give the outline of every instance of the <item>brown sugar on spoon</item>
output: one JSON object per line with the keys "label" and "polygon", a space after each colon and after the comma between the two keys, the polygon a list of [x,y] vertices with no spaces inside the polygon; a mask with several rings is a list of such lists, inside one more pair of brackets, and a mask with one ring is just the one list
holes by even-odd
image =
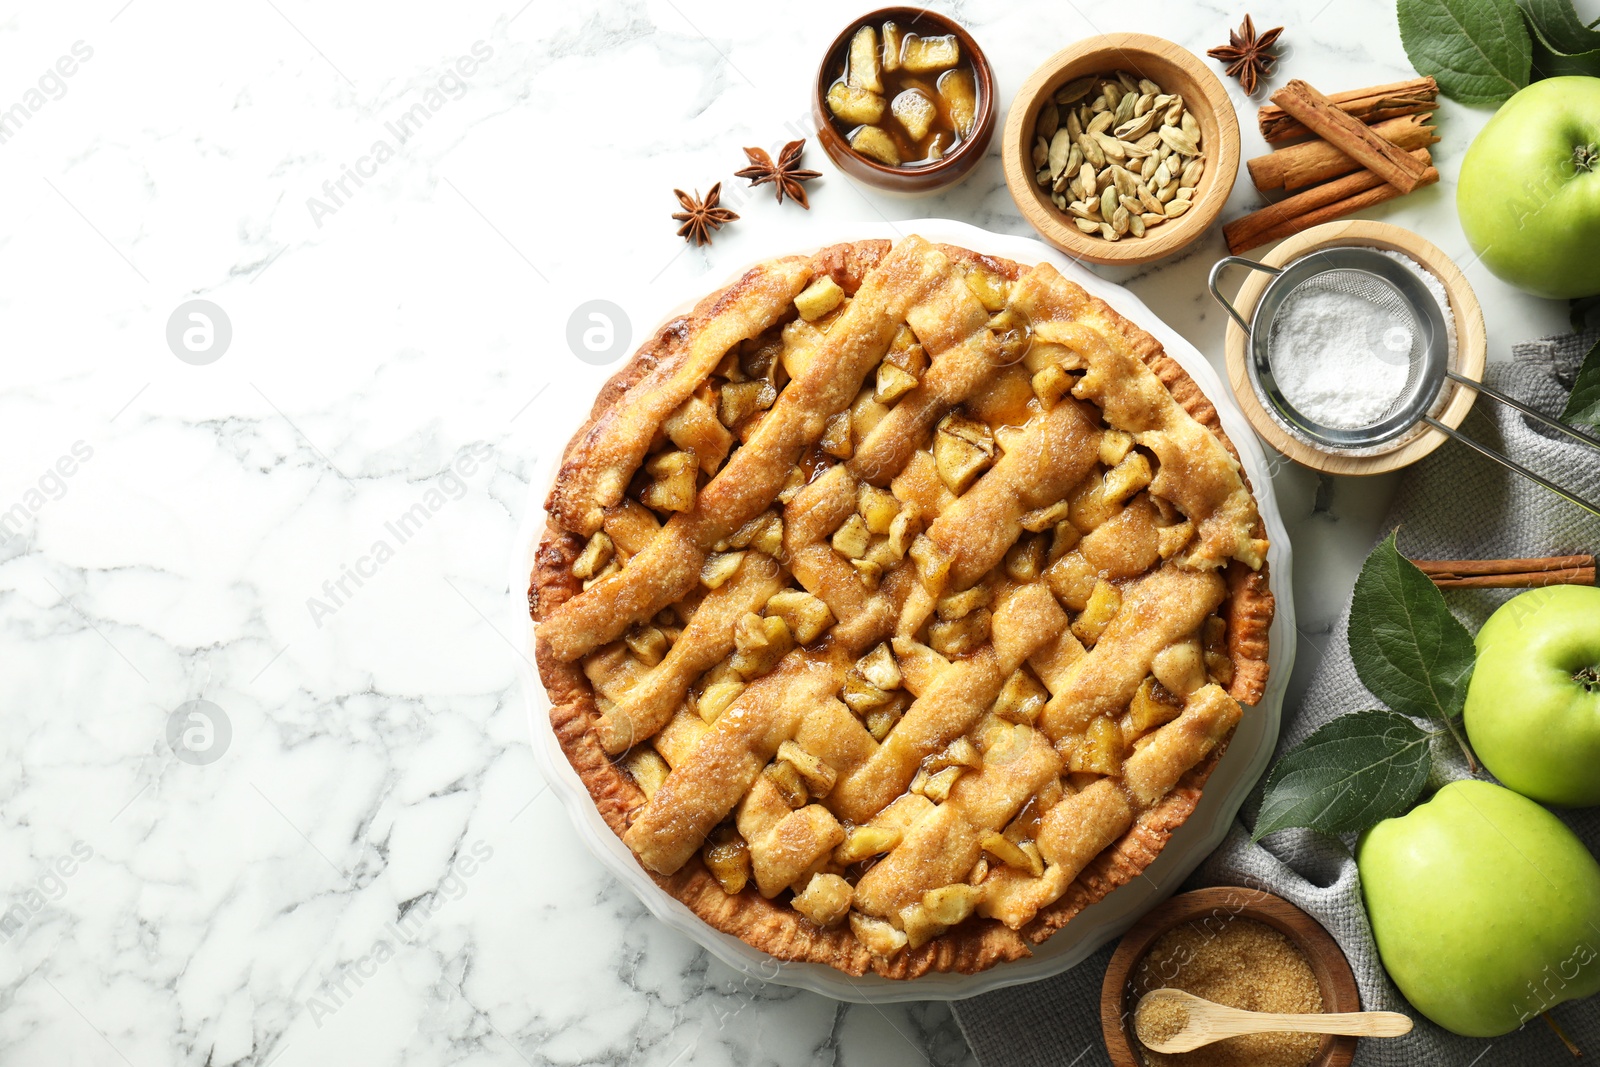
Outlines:
{"label": "brown sugar on spoon", "polygon": [[[1236,917],[1220,923],[1213,919],[1178,926],[1157,940],[1135,970],[1130,984],[1137,997],[1159,988],[1176,988],[1220,1004],[1252,1011],[1294,1013],[1321,1013],[1324,1009],[1321,992],[1308,960],[1288,938],[1267,924],[1255,920]],[[1315,1059],[1323,1039],[1318,1035],[1298,1033],[1261,1033],[1229,1038],[1176,1056],[1140,1049],[1145,1063],[1152,1067],[1303,1067]],[[1179,1032],[1189,1023],[1185,1008],[1157,1001],[1141,1008],[1133,1023],[1140,1041],[1160,1042]]]}
{"label": "brown sugar on spoon", "polygon": [[1189,1012],[1184,1006],[1163,1001],[1146,999],[1141,1001],[1135,1015],[1135,1030],[1141,1041],[1157,1044],[1167,1041],[1183,1031],[1189,1022]]}

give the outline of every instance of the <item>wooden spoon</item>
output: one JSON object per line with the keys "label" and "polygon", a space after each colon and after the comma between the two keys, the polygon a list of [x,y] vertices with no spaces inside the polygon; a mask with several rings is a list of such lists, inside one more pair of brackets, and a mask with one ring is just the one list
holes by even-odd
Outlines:
{"label": "wooden spoon", "polygon": [[[1341,1013],[1281,1014],[1255,1012],[1224,1006],[1176,989],[1165,988],[1152,991],[1141,999],[1135,1011],[1135,1032],[1141,1042],[1152,1051],[1168,1054],[1183,1053],[1223,1039],[1249,1034],[1269,1032],[1295,1032],[1373,1037],[1395,1037],[1408,1033],[1413,1027],[1413,1021],[1404,1014],[1384,1011]],[[1184,1012],[1188,1018],[1180,1030],[1164,1040],[1149,1040],[1137,1022],[1147,1007],[1169,1005]]]}

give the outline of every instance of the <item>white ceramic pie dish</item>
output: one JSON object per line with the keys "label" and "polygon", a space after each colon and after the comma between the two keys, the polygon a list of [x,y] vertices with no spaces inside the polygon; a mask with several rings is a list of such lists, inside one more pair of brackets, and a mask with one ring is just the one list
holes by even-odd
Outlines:
{"label": "white ceramic pie dish", "polygon": [[[621,840],[607,827],[580,779],[566,759],[549,724],[549,700],[534,668],[533,626],[525,600],[530,572],[545,522],[543,504],[556,475],[562,449],[587,416],[594,397],[581,387],[554,383],[555,399],[543,408],[561,413],[535,431],[537,451],[529,498],[515,543],[509,581],[509,624],[529,713],[534,755],[551,791],[560,799],[584,844],[663,922],[692,939],[724,963],[756,979],[807,989],[836,999],[866,1003],[959,999],[1060,974],[1121,934],[1154,905],[1169,896],[1224,837],[1242,801],[1264,771],[1276,744],[1284,693],[1293,663],[1296,635],[1290,588],[1290,549],[1261,445],[1219,375],[1199,352],[1128,290],[1099,278],[1063,254],[1036,240],[993,233],[953,220],[931,219],[888,224],[854,224],[806,249],[776,248],[761,258],[809,251],[837,242],[913,234],[1027,264],[1047,262],[1157,338],[1211,399],[1251,481],[1270,538],[1269,559],[1277,611],[1270,631],[1269,682],[1261,703],[1247,710],[1225,754],[1209,778],[1197,808],[1143,875],[1085,910],[1026,959],[1003,963],[974,975],[935,973],[908,982],[868,974],[857,978],[820,964],[783,962],[701,921],[688,907],[656,886]],[[702,278],[659,300],[641,300],[633,321],[650,326],[634,334],[634,347],[672,317],[687,311],[706,293],[739,277],[753,262],[715,283]]]}

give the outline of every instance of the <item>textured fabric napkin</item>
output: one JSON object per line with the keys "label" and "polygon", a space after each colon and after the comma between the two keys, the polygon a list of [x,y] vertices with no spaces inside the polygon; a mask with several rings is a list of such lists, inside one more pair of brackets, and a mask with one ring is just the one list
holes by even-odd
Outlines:
{"label": "textured fabric napkin", "polygon": [[[1495,1041],[1457,1037],[1415,1014],[1381,968],[1362,904],[1351,836],[1343,844],[1304,830],[1284,830],[1255,845],[1248,838],[1260,800],[1259,790],[1247,800],[1229,835],[1183,888],[1228,884],[1256,885],[1286,898],[1316,918],[1337,939],[1355,969],[1364,1008],[1404,1011],[1418,1020],[1414,1031],[1401,1039],[1361,1041],[1355,1067],[1412,1067],[1418,1065],[1505,1067],[1573,1062],[1541,1018]],[[1417,558],[1526,558],[1596,551],[1600,546],[1600,521],[1461,445],[1448,442],[1405,474],[1384,531],[1400,526],[1401,551]],[[982,1067],[1085,1067],[1108,1064],[1098,1013],[1101,983],[1114,943],[1058,977],[957,1002],[954,1012]],[[1600,462],[1594,454],[1486,398],[1479,400],[1463,428],[1467,433],[1590,500],[1600,500]],[[1487,381],[1548,415],[1559,415],[1582,360],[1597,334],[1542,339],[1516,346],[1513,360],[1489,366]],[[1334,716],[1376,705],[1355,674],[1345,642],[1348,607],[1327,642],[1326,653],[1299,708],[1285,708],[1278,756]],[[1589,1056],[1600,1055],[1600,997],[1564,1004],[1550,1013]],[[1452,608],[1473,633],[1513,591],[1459,590],[1446,594]],[[1600,854],[1600,808],[1559,813],[1594,853]],[[1441,767],[1436,761],[1436,781],[1465,775],[1464,763]]]}

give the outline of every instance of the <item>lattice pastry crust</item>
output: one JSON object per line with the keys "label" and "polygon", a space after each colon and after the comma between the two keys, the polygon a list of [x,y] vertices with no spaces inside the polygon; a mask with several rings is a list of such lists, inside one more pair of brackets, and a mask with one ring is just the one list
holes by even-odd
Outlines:
{"label": "lattice pastry crust", "polygon": [[1262,520],[1213,407],[1159,343],[1045,264],[1031,268],[915,238],[860,242],[764,263],[662,329],[604,389],[563,459],[528,594],[556,736],[605,819],[659,884],[710,923],[777,957],[908,979],[932,971],[973,972],[1026,954],[1080,911],[1144,869],[1188,815],[1243,710],[1263,693],[1271,611]]}

